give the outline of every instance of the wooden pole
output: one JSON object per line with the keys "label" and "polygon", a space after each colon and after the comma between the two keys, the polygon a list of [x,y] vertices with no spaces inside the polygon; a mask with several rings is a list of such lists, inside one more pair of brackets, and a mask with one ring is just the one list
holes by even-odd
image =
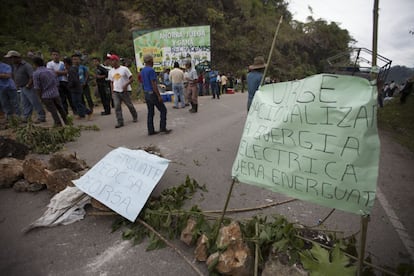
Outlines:
{"label": "wooden pole", "polygon": [[[376,80],[377,76],[376,70],[377,63],[378,33],[378,18],[379,0],[374,0],[373,17],[373,25],[372,48],[372,64],[371,80]],[[358,259],[358,266],[357,275],[360,276],[362,275],[364,261],[365,257],[365,253],[367,234],[368,225],[369,219],[369,215],[361,216],[361,235],[359,252]]]}
{"label": "wooden pole", "polygon": [[270,63],[272,54],[274,49],[276,40],[280,27],[281,24],[283,20],[283,16],[281,16],[277,27],[275,33],[272,43],[270,53],[269,53],[266,65],[268,65],[265,68],[264,73],[262,77],[260,85],[263,85],[268,68]]}
{"label": "wooden pole", "polygon": [[226,200],[222,213],[218,222],[217,229],[216,228],[213,238],[214,236],[213,242],[215,242],[217,238],[220,228],[226,212],[227,210],[228,205],[232,192],[236,180],[237,179],[233,178]]}
{"label": "wooden pole", "polygon": [[[377,66],[378,38],[378,14],[379,4],[379,0],[374,0],[373,19],[373,27],[372,46],[372,68],[376,67]],[[371,75],[371,80],[372,80],[376,79],[377,75],[378,74],[373,72]]]}
{"label": "wooden pole", "polygon": [[255,239],[256,237],[255,246],[255,254],[254,271],[254,276],[258,276],[258,272],[259,254],[259,229],[258,222],[256,222],[255,227]]}
{"label": "wooden pole", "polygon": [[367,236],[367,232],[369,219],[369,215],[364,215],[366,216],[361,216],[361,236],[359,252],[358,257],[358,271],[357,275],[360,276],[362,275],[363,267],[365,256],[366,240]]}

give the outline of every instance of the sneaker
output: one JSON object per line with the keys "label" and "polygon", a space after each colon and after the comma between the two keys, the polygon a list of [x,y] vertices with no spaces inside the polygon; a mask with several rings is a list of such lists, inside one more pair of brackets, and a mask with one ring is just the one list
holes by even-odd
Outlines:
{"label": "sneaker", "polygon": [[174,109],[178,109],[178,107],[177,106],[173,106]]}
{"label": "sneaker", "polygon": [[148,134],[149,136],[158,134],[160,132],[156,131],[152,131],[154,132],[149,132]]}
{"label": "sneaker", "polygon": [[135,123],[138,122],[138,118],[133,118],[133,122]]}
{"label": "sneaker", "polygon": [[163,134],[168,134],[172,132],[172,130],[170,129],[163,129],[165,130],[160,130],[160,133]]}
{"label": "sneaker", "polygon": [[103,112],[105,111],[101,112],[102,117],[103,116],[112,114],[109,112]]}
{"label": "sneaker", "polygon": [[124,124],[122,123],[118,123],[115,127],[115,128],[119,128],[124,126]]}

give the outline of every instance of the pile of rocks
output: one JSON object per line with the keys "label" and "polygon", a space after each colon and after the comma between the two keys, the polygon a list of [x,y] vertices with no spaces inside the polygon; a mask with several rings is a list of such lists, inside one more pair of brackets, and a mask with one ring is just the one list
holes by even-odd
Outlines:
{"label": "pile of rocks", "polygon": [[[209,241],[206,235],[201,235],[197,241],[194,254],[197,261],[205,262],[209,266],[216,262],[215,270],[224,275],[253,275],[253,264],[254,258],[250,249],[244,241],[243,242],[242,233],[239,224],[234,221],[227,226],[223,226],[220,230],[217,238],[216,245],[219,251],[208,256],[208,245]],[[196,224],[195,220],[189,219],[186,227],[181,234],[181,241],[190,246],[193,242],[193,231]]]}
{"label": "pile of rocks", "polygon": [[74,186],[72,180],[77,179],[86,172],[89,168],[84,160],[80,160],[73,154],[56,153],[52,155],[48,161],[39,156],[28,154],[29,150],[25,145],[18,143],[13,140],[5,138],[0,138],[0,188],[12,188],[19,192],[35,192],[46,188],[54,194],[60,192],[68,186]]}
{"label": "pile of rocks", "polygon": [[[215,271],[223,275],[254,275],[254,256],[253,249],[249,247],[243,239],[242,231],[238,222],[234,221],[227,226],[221,226],[216,242],[217,251],[209,255],[208,250],[209,238],[203,234],[197,240],[194,253],[196,261],[205,262],[208,267],[215,266]],[[265,264],[261,276],[280,275],[303,276],[308,275],[308,273],[295,265],[291,266],[286,262],[281,262],[279,256],[274,257],[271,253]],[[196,225],[196,221],[190,218],[187,222],[187,225],[181,234],[180,240],[189,246],[194,243],[193,237],[194,229]]]}

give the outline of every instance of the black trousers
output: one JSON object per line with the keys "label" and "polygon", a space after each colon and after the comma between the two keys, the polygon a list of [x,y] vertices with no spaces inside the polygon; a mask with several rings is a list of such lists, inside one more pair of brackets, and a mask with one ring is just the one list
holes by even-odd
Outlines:
{"label": "black trousers", "polygon": [[100,96],[101,100],[104,110],[105,113],[109,114],[111,111],[110,102],[111,104],[111,93],[110,88],[107,82],[100,83],[98,82],[97,84],[99,96]]}
{"label": "black trousers", "polygon": [[59,113],[62,118],[63,122],[66,124],[68,123],[67,118],[67,114],[64,109],[62,104],[61,101],[60,97],[53,97],[55,98],[41,99],[44,104],[46,108],[51,114],[54,121],[54,126],[62,126],[62,122],[58,114]]}

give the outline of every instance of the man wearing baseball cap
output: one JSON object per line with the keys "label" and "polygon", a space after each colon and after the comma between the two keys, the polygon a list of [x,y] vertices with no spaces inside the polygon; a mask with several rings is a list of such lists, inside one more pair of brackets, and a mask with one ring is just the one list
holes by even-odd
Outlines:
{"label": "man wearing baseball cap", "polygon": [[131,83],[133,82],[133,78],[132,74],[129,69],[125,66],[120,65],[120,59],[118,55],[113,54],[108,58],[111,60],[113,68],[108,72],[108,77],[111,82],[111,87],[112,95],[114,102],[117,121],[115,128],[119,128],[124,126],[124,122],[121,105],[123,101],[128,108],[132,116],[134,122],[138,122],[138,115],[136,110],[131,100],[130,94],[132,90]]}
{"label": "man wearing baseball cap", "polygon": [[158,89],[157,82],[157,76],[155,71],[153,68],[154,61],[152,55],[146,54],[143,58],[145,66],[142,70],[141,73],[142,78],[146,104],[148,109],[147,122],[148,135],[153,135],[159,133],[158,131],[155,131],[153,122],[155,106],[159,110],[160,114],[160,132],[166,134],[170,133],[172,131],[166,128],[167,114],[167,110],[162,98]]}
{"label": "man wearing baseball cap", "polygon": [[21,89],[21,99],[23,110],[23,122],[27,122],[31,117],[34,108],[38,115],[38,119],[34,122],[37,123],[46,122],[45,115],[46,117],[45,111],[42,105],[39,97],[36,92],[33,88],[33,81],[32,77],[33,73],[33,68],[30,64],[23,60],[19,52],[12,50],[5,55],[6,58],[11,58],[13,65],[13,75],[16,86],[18,90]]}

